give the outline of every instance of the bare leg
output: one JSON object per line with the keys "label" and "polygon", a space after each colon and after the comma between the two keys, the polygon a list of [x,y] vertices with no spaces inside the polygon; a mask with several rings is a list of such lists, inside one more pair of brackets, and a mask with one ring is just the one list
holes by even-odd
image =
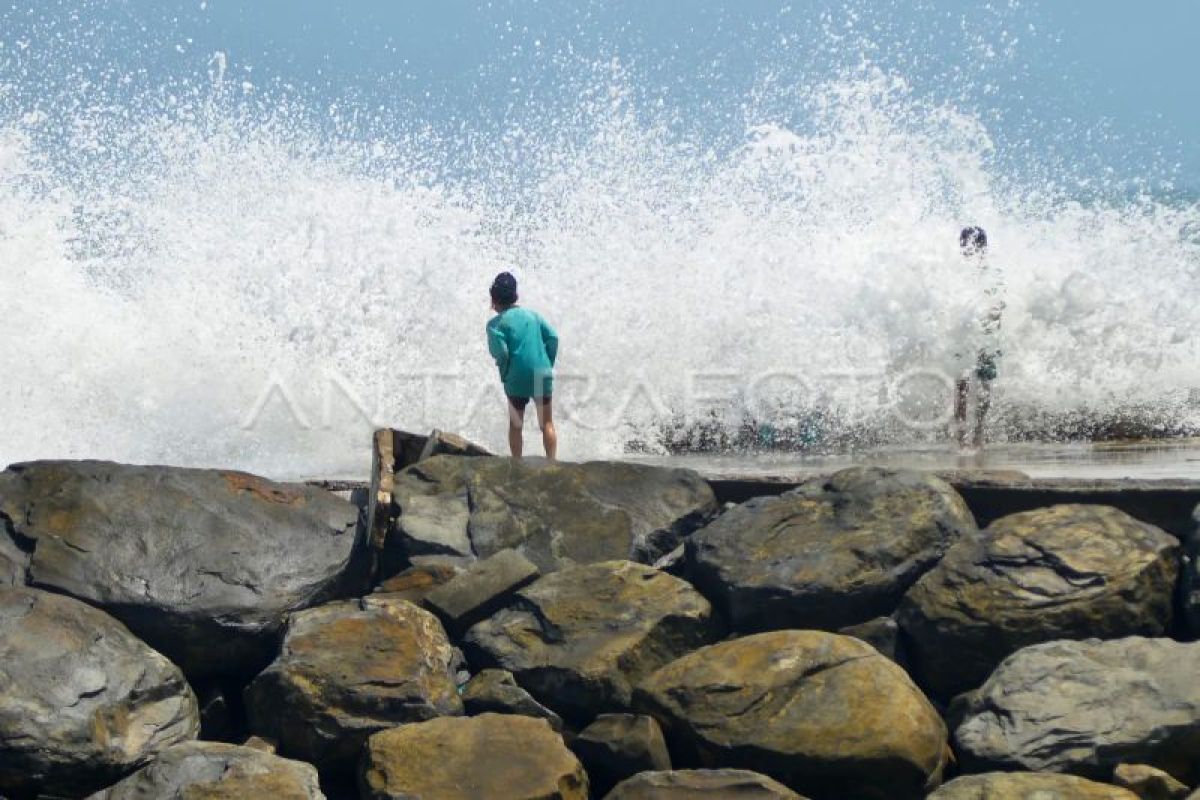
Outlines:
{"label": "bare leg", "polygon": [[553,420],[552,405],[552,399],[548,397],[543,399],[535,399],[538,423],[542,432],[544,449],[547,457],[551,461],[556,460],[557,436]]}
{"label": "bare leg", "polygon": [[953,431],[956,440],[960,447],[965,447],[967,443],[967,432],[966,421],[970,383],[969,379],[964,378],[957,380],[954,401],[954,416]]}
{"label": "bare leg", "polygon": [[508,436],[510,451],[514,458],[521,458],[523,450],[523,437],[522,433],[524,416],[524,408],[518,408],[510,402],[507,403],[508,411]]}
{"label": "bare leg", "polygon": [[991,380],[979,379],[978,386],[975,420],[974,443],[975,447],[980,448],[984,445],[984,428],[985,418],[991,405]]}

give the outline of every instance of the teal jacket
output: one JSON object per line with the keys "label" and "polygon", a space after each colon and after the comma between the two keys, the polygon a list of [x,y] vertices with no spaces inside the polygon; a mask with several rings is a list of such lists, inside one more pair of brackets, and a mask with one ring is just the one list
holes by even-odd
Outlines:
{"label": "teal jacket", "polygon": [[544,397],[553,395],[553,367],[557,356],[558,336],[552,327],[536,312],[514,305],[492,318],[487,325],[489,351],[495,361],[507,395],[511,397]]}

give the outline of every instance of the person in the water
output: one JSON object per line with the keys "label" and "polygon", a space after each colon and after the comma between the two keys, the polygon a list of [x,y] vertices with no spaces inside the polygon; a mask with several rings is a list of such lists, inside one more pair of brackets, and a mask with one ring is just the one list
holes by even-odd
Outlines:
{"label": "person in the water", "polygon": [[[954,429],[959,446],[966,447],[970,444],[977,448],[983,447],[985,418],[990,408],[992,395],[992,383],[997,377],[1001,352],[998,341],[1002,313],[1005,307],[1001,272],[989,265],[987,258],[988,239],[984,228],[973,226],[961,230],[959,241],[962,256],[975,267],[974,284],[979,294],[974,311],[978,316],[970,322],[968,335],[959,357],[960,363],[967,360],[956,380],[954,403]],[[973,434],[968,431],[967,415],[973,387],[975,396],[975,414]]]}
{"label": "person in the water", "polygon": [[490,288],[491,307],[497,314],[487,324],[488,350],[495,360],[508,402],[508,439],[512,457],[522,457],[524,412],[530,400],[534,401],[538,424],[541,430],[546,457],[551,460],[556,459],[557,439],[552,412],[553,368],[557,355],[559,341],[555,330],[536,312],[518,306],[517,280],[509,272],[501,272],[494,280]]}

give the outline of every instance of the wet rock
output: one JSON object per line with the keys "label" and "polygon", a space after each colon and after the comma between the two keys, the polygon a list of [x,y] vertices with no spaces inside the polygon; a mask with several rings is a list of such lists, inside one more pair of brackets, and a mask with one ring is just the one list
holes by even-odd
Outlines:
{"label": "wet rock", "polygon": [[587,800],[589,782],[582,766],[546,721],[523,716],[486,714],[474,717],[436,719],[427,722],[405,725],[371,735],[363,759],[360,784],[363,800],[409,800],[413,798],[436,798],[440,800],[476,800],[480,798],[504,798],[508,800]]}
{"label": "wet rock", "polygon": [[621,782],[606,796],[605,800],[803,800],[801,796],[769,777],[747,770],[725,769],[687,770],[644,772]]}
{"label": "wet rock", "polygon": [[636,705],[662,722],[678,766],[717,765],[757,770],[811,797],[918,798],[939,783],[948,757],[945,724],[903,670],[866,643],[850,637],[816,631],[778,631],[722,642],[693,652],[656,671],[637,688]]}
{"label": "wet rock", "polygon": [[1020,772],[999,772],[959,777],[947,783],[928,796],[928,800],[1135,800],[1136,796],[1124,789],[1074,776],[1066,775]]}
{"label": "wet rock", "polygon": [[900,664],[905,664],[902,647],[899,637],[899,626],[892,617],[880,617],[860,624],[846,627],[837,632],[843,635],[852,636],[868,643],[889,659]]}
{"label": "wet rock", "polygon": [[562,720],[558,715],[538,702],[527,692],[518,685],[512,674],[504,670],[486,669],[470,679],[463,689],[462,698],[466,713],[473,716],[488,713],[523,715],[547,720],[555,731],[562,732]]}
{"label": "wet rock", "polygon": [[433,563],[412,566],[385,580],[376,588],[375,593],[388,595],[391,599],[406,600],[421,605],[428,594],[451,579],[463,570],[450,564]]}
{"label": "wet rock", "polygon": [[279,484],[239,472],[125,465],[94,461],[16,464],[0,475],[0,508],[12,524],[12,535],[30,544],[29,583],[66,593],[110,611],[139,637],[177,663],[192,680],[257,670],[270,658],[286,613],[343,591],[354,580],[357,508],[322,490],[299,485]]}
{"label": "wet rock", "polygon": [[509,547],[517,550],[546,573],[570,565],[621,559],[651,562],[674,547],[717,508],[710,486],[693,471],[622,463],[598,462],[581,464],[500,458],[435,456],[396,474],[391,495],[400,513],[387,546],[386,560],[398,561],[424,555],[442,555],[465,559],[485,558]]}
{"label": "wet rock", "polygon": [[975,772],[991,769],[1066,772],[1104,781],[1119,763],[1147,764],[1163,770],[1186,783],[1200,778],[1200,681],[1200,643],[1185,644],[1170,640],[1133,637],[1117,640],[1058,641],[1026,647],[1006,659],[980,688],[957,699],[952,710],[957,748],[965,768]]}
{"label": "wet rock", "polygon": [[644,676],[678,656],[715,639],[719,632],[708,602],[685,581],[628,560],[571,567],[547,575],[517,593],[510,605],[468,631],[463,646],[474,664],[505,668],[538,700],[569,720],[585,720],[607,711],[628,709],[633,686]]}
{"label": "wet rock", "polygon": [[671,762],[660,726],[652,717],[632,714],[603,714],[588,726],[571,742],[571,748],[584,764],[595,794],[603,794],[621,781],[641,772],[671,770]]}
{"label": "wet rock", "polygon": [[250,684],[245,693],[251,731],[276,742],[280,753],[333,770],[344,769],[354,764],[368,735],[399,724],[463,713],[451,667],[453,651],[439,622],[432,614],[405,601],[395,601],[374,594],[361,600],[341,601],[295,613],[291,616],[280,656]]}
{"label": "wet rock", "polygon": [[953,542],[975,530],[974,520],[963,501],[947,483],[923,473],[854,467],[826,479],[816,479],[778,497],[757,497],[727,512],[687,540],[688,577],[727,614],[736,630],[747,631],[792,628],[833,630],[891,613],[906,590],[939,560]]}
{"label": "wet rock", "polygon": [[1114,508],[1094,505],[1062,505],[1006,516],[979,534],[955,545],[937,567],[921,579],[906,596],[896,616],[905,634],[908,656],[918,680],[937,696],[948,697],[980,685],[1004,657],[1026,645],[1059,639],[1112,638],[1138,634],[1156,637],[1169,628],[1180,547],[1173,537]]}
{"label": "wet rock", "polygon": [[17,798],[39,794],[79,797],[108,785],[172,745],[196,737],[199,727],[196,699],[177,667],[134,637],[123,625],[99,610],[68,597],[27,588],[0,588],[0,795]]}
{"label": "wet rock", "polygon": [[324,800],[325,796],[320,790],[317,771],[309,764],[281,758],[257,749],[230,744],[210,742],[191,742],[170,747],[148,765],[91,800],[144,800],[174,798],[182,800],[249,800],[253,798],[269,798],[273,800]]}
{"label": "wet rock", "polygon": [[1150,766],[1138,764],[1121,764],[1116,767],[1113,773],[1113,783],[1129,790],[1142,800],[1183,800],[1189,795],[1189,788],[1165,772]]}
{"label": "wet rock", "polygon": [[461,573],[428,594],[425,602],[446,624],[449,629],[456,632],[462,631],[498,610],[515,591],[533,582],[539,575],[539,569],[516,550],[506,549],[473,564]]}

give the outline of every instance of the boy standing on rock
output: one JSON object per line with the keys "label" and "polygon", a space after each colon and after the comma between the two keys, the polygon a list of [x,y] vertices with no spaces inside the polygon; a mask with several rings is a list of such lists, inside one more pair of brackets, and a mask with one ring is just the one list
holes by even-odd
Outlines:
{"label": "boy standing on rock", "polygon": [[[1004,287],[1001,273],[987,262],[987,233],[980,227],[972,226],[961,230],[959,241],[961,251],[964,257],[975,269],[973,280],[978,295],[972,311],[975,316],[969,323],[961,353],[955,354],[959,362],[969,360],[973,362],[963,366],[956,380],[954,403],[954,431],[960,447],[966,448],[969,442],[976,450],[984,445],[984,422],[991,404],[992,382],[996,379],[1001,352],[998,343],[1001,316],[1006,306],[1003,297]],[[967,410],[973,384],[975,389],[976,399],[974,434],[968,439]]]}
{"label": "boy standing on rock", "polygon": [[553,366],[557,356],[558,337],[553,328],[537,313],[516,305],[518,299],[516,278],[508,272],[501,272],[490,287],[491,307],[497,314],[486,324],[489,352],[495,360],[507,396],[509,417],[508,436],[512,457],[521,457],[523,448],[522,436],[525,407],[533,399],[547,459],[556,459],[557,437],[552,416]]}

